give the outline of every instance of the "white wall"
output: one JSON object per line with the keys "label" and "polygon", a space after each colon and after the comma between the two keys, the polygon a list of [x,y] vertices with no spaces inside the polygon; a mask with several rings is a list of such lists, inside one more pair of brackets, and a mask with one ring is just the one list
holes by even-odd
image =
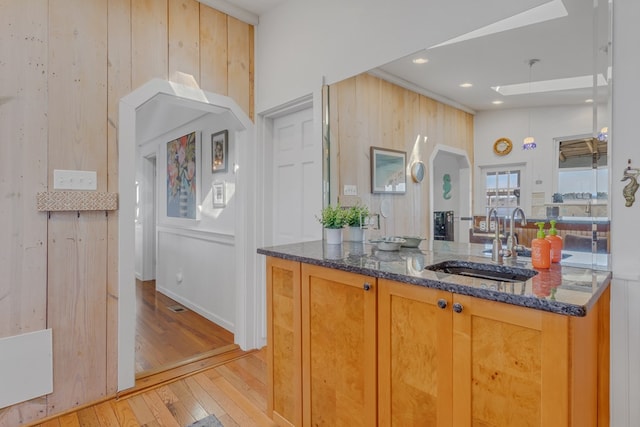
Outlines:
{"label": "white wall", "polygon": [[619,181],[629,158],[633,167],[640,167],[640,145],[638,141],[638,101],[640,97],[640,58],[638,54],[640,3],[636,0],[614,0],[613,51],[613,116],[611,134],[612,145],[611,198],[612,221],[611,228],[613,273],[611,315],[611,342],[612,426],[628,427],[640,425],[640,372],[640,318],[639,314],[640,300],[640,267],[638,251],[640,236],[638,221],[640,217],[640,202],[636,201],[632,207],[625,207],[621,191],[626,183]]}
{"label": "white wall", "polygon": [[[481,166],[526,164],[528,182],[526,183],[529,194],[522,194],[523,204],[529,213],[531,192],[545,192],[545,203],[551,203],[551,197],[554,192],[553,165],[557,158],[555,151],[553,138],[586,134],[591,134],[593,130],[593,112],[591,104],[583,107],[568,107],[564,106],[540,108],[487,111],[478,112],[474,119],[474,159],[477,172]],[[493,143],[500,137],[508,137],[513,142],[513,149],[508,155],[498,156],[493,151]],[[537,146],[536,150],[522,150],[522,142],[529,132],[529,115],[531,119],[531,133],[536,139]],[[611,125],[605,108],[599,108],[597,129]],[[474,211],[478,214],[484,214],[481,206],[475,206]]]}
{"label": "white wall", "polygon": [[[211,173],[211,135],[225,128],[226,115],[207,114],[189,123],[181,125],[144,143],[139,151],[139,165],[144,155],[155,154],[157,167],[155,180],[157,199],[155,208],[157,221],[156,226],[157,256],[156,289],[207,318],[233,332],[235,328],[235,260],[235,223],[236,205],[234,197],[235,177],[233,170],[236,152],[233,129],[229,131],[228,168],[226,172]],[[197,184],[200,188],[199,195],[199,219],[195,220],[166,217],[166,143],[195,130],[198,135],[197,141],[200,160],[197,165]],[[228,201],[226,208],[213,208],[211,186],[214,181],[225,181]],[[136,252],[140,246],[136,241]]]}

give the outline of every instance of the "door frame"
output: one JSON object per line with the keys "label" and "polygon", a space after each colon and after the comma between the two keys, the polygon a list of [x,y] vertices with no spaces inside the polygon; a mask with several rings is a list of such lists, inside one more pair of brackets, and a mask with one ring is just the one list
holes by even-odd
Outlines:
{"label": "door frame", "polygon": [[[317,91],[300,97],[291,101],[258,113],[256,125],[257,129],[256,162],[256,187],[257,200],[256,211],[256,225],[257,229],[256,238],[257,247],[273,246],[273,172],[274,138],[273,122],[276,118],[309,108],[313,108],[313,129],[314,137],[322,141],[322,101],[321,90]],[[261,319],[260,330],[259,346],[267,345],[266,298],[266,257],[261,257],[257,259],[256,277],[258,285],[258,318]],[[318,151],[319,161],[322,162],[322,149]]]}
{"label": "door frame", "polygon": [[259,291],[255,274],[258,261],[256,250],[256,219],[246,212],[255,212],[257,179],[256,166],[255,128],[253,123],[242,109],[229,97],[208,92],[201,89],[154,78],[120,99],[119,106],[118,139],[119,145],[118,174],[119,209],[118,216],[118,293],[116,297],[118,302],[117,334],[118,392],[135,386],[135,274],[134,261],[135,241],[135,185],[136,161],[139,150],[137,114],[143,105],[158,95],[165,96],[177,105],[207,113],[226,114],[229,120],[229,132],[235,132],[234,139],[237,151],[236,184],[237,188],[236,195],[237,212],[235,226],[235,296],[236,314],[234,335],[236,343],[244,350],[258,348],[261,318],[257,316],[259,303],[256,297]]}

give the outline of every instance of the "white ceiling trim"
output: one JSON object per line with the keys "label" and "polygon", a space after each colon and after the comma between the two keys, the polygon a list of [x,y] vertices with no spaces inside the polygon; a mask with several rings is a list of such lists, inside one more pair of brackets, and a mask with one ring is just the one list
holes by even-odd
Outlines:
{"label": "white ceiling trim", "polygon": [[211,7],[219,11],[252,25],[259,25],[259,16],[240,7],[229,3],[223,0],[197,0],[201,3]]}

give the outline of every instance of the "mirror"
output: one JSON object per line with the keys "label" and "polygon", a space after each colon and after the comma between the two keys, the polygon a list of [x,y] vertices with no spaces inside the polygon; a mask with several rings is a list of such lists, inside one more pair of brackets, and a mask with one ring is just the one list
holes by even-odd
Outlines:
{"label": "mirror", "polygon": [[[611,24],[610,4],[606,1],[554,0],[522,14],[404,57],[370,71],[331,85],[326,89],[325,122],[326,163],[328,200],[347,206],[360,201],[377,214],[381,205],[392,206],[379,231],[381,235],[414,235],[433,238],[433,219],[436,212],[454,212],[454,240],[464,242],[473,239],[467,230],[476,228],[475,218],[485,215],[491,201],[513,200],[524,208],[530,218],[548,220],[547,209],[555,206],[553,195],[558,192],[558,143],[567,136],[584,135],[596,139],[602,128],[610,128]],[[407,167],[422,161],[426,167],[424,181],[408,179],[405,195],[373,194],[369,184],[369,149],[372,145],[407,152]],[[597,195],[609,188],[608,179],[595,169],[588,193]],[[602,201],[603,213],[598,215],[598,238],[609,239],[608,228],[609,206]],[[498,178],[494,189],[488,189],[486,176],[519,177],[505,184]],[[523,140],[534,136],[536,149],[523,150]],[[489,197],[489,190],[497,195],[504,191],[519,197]],[[594,221],[586,212],[578,220],[586,224]],[[501,144],[496,143],[507,140],[513,145],[508,150]],[[358,191],[344,194],[345,185]],[[535,15],[536,21],[525,21]],[[607,155],[600,160],[609,162]]]}

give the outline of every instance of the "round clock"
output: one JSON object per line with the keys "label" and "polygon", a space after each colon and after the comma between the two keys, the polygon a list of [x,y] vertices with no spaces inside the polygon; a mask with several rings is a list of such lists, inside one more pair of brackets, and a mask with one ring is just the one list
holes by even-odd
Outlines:
{"label": "round clock", "polygon": [[512,143],[510,139],[505,137],[496,140],[493,147],[493,150],[495,154],[503,156],[508,154],[511,152],[512,148]]}

